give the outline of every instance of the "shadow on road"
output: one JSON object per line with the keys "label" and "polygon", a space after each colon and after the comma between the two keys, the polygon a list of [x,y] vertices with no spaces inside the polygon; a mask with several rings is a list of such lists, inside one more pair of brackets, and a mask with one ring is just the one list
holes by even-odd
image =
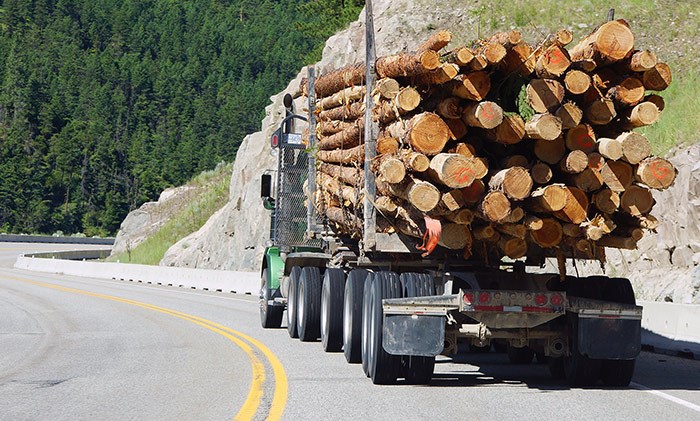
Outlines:
{"label": "shadow on road", "polygon": [[[435,372],[429,387],[455,387],[524,386],[545,391],[571,390],[564,380],[558,380],[551,377],[548,365],[535,362],[525,365],[511,364],[504,353],[472,353],[464,352],[451,358],[441,357],[436,361]],[[700,361],[644,352],[638,358],[633,382],[658,390],[677,390],[700,391]],[[602,390],[611,389],[599,383],[594,389]]]}

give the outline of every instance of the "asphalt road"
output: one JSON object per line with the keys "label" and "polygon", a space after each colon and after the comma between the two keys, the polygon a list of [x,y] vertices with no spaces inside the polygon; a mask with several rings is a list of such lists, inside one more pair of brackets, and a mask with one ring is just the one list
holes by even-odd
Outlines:
{"label": "asphalt road", "polygon": [[256,297],[166,287],[133,282],[100,280],[34,273],[10,269],[15,256],[21,251],[75,248],[71,246],[0,243],[0,420],[151,419],[213,419],[282,417],[289,420],[378,419],[395,420],[449,419],[599,419],[700,420],[700,361],[647,353],[640,355],[632,387],[624,389],[572,389],[550,378],[545,365],[511,366],[504,354],[464,354],[452,359],[439,357],[434,378],[429,386],[373,386],[358,365],[347,365],[342,354],[325,354],[319,343],[303,343],[289,338],[286,329],[266,330],[260,329]]}

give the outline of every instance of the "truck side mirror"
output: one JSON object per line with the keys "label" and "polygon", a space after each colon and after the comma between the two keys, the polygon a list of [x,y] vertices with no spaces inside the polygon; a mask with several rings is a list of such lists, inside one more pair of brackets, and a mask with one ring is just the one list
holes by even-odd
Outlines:
{"label": "truck side mirror", "polygon": [[271,197],[272,183],[272,178],[271,174],[263,174],[261,177],[261,196],[262,198],[266,198]]}

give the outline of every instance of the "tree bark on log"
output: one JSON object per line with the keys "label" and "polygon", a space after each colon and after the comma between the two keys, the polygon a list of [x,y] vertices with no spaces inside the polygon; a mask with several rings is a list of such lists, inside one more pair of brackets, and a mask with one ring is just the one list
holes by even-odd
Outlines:
{"label": "tree bark on log", "polygon": [[320,150],[329,150],[341,148],[348,149],[357,146],[361,143],[364,132],[364,119],[358,119],[353,125],[340,132],[320,139],[317,145]]}
{"label": "tree bark on log", "polygon": [[348,66],[320,76],[316,80],[314,85],[317,97],[321,98],[326,97],[344,89],[344,88],[364,84],[365,72],[365,67],[364,63],[361,63]]}
{"label": "tree bark on log", "polygon": [[326,151],[322,150],[319,150],[316,157],[321,161],[328,163],[345,164],[343,165],[354,164],[361,164],[364,160],[364,145],[359,145],[350,149],[338,149]]}
{"label": "tree bark on log", "polygon": [[335,120],[330,121],[319,121],[317,124],[317,136],[329,136],[341,132],[355,124],[355,122],[347,122]]}
{"label": "tree bark on log", "polygon": [[376,69],[378,76],[384,78],[388,77],[393,78],[400,77],[415,76],[438,68],[440,64],[439,54],[431,49],[413,54],[402,54],[380,57],[376,62]]}
{"label": "tree bark on log", "polygon": [[429,50],[438,51],[447,46],[452,39],[452,35],[449,31],[445,30],[441,30],[431,36],[418,47],[416,51],[420,53],[421,52]]}
{"label": "tree bark on log", "polygon": [[319,120],[324,121],[339,120],[354,121],[363,116],[365,110],[365,106],[364,102],[355,102],[348,105],[344,105],[330,109],[321,111],[318,116]]}
{"label": "tree bark on log", "polygon": [[358,167],[347,167],[325,163],[326,162],[321,162],[318,167],[318,171],[336,179],[346,184],[353,186],[361,186],[364,182],[364,173],[362,168]]}
{"label": "tree bark on log", "polygon": [[365,86],[351,86],[340,91],[328,97],[321,99],[316,106],[317,110],[321,111],[330,109],[362,100],[364,98],[365,90]]}
{"label": "tree bark on log", "polygon": [[416,85],[421,86],[439,85],[444,84],[455,78],[459,73],[459,65],[452,63],[443,63],[439,68],[416,76],[414,81]]}

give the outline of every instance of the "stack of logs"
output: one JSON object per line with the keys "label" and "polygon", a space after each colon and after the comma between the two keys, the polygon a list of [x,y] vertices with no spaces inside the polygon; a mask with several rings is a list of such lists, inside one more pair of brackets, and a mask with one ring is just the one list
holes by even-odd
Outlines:
{"label": "stack of logs", "polygon": [[[572,32],[562,29],[535,46],[525,42],[518,31],[502,32],[464,47],[447,50],[452,35],[444,30],[433,35],[414,52],[382,57],[376,61],[377,82],[369,90],[375,105],[371,112],[380,129],[376,142],[377,157],[370,168],[376,177],[377,194],[374,200],[378,230],[422,238],[430,219],[441,221],[440,246],[462,252],[465,258],[494,252],[515,259],[543,250],[552,255],[604,259],[603,247],[634,249],[646,230],[654,230],[658,221],[650,215],[654,202],[650,189],[665,189],[673,183],[677,171],[667,160],[653,156],[648,138],[632,129],[655,123],[664,107],[663,97],[649,91],[663,91],[671,82],[670,68],[651,51],[634,49],[634,34],[624,19],[606,22],[573,47],[565,48],[572,40]],[[317,124],[317,189],[314,197],[315,205],[338,233],[361,236],[362,228],[364,156],[365,66],[361,63],[324,74],[315,81]],[[302,82],[301,92],[306,96],[306,83]]]}

